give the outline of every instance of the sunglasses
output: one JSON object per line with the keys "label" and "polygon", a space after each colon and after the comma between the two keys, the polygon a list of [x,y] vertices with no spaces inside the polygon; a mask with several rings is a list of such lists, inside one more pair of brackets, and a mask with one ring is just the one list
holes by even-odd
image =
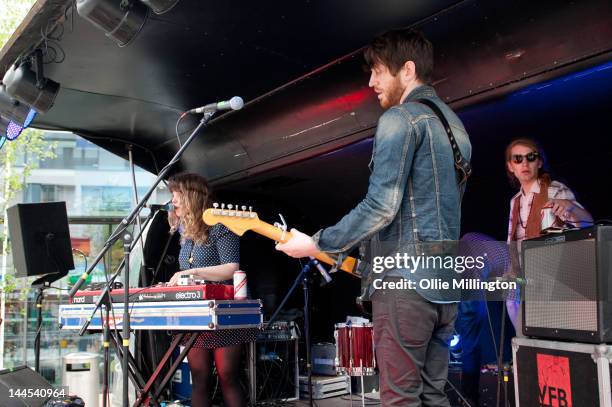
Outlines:
{"label": "sunglasses", "polygon": [[532,162],[536,161],[540,157],[539,153],[535,152],[531,152],[529,153],[524,155],[516,154],[512,155],[511,158],[512,162],[516,164],[521,164],[523,161],[523,159],[527,159],[528,162]]}

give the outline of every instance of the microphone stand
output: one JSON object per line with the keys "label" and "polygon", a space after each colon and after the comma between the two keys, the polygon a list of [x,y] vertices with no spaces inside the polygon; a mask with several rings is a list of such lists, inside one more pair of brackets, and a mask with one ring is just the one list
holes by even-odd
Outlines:
{"label": "microphone stand", "polygon": [[34,344],[35,346],[35,371],[40,374],[40,347],[42,324],[42,305],[44,294],[44,289],[48,286],[45,284],[39,286],[36,298],[37,321],[36,328],[37,326]]}
{"label": "microphone stand", "polygon": [[205,112],[203,117],[198,125],[166,166],[161,170],[156,179],[140,201],[131,212],[129,215],[125,217],[107,240],[102,250],[87,270],[74,285],[69,293],[69,297],[72,298],[83,284],[91,272],[106,253],[114,244],[121,237],[123,241],[124,251],[124,267],[123,271],[124,285],[123,333],[122,348],[123,348],[122,361],[123,387],[123,407],[128,407],[129,403],[128,386],[129,375],[128,370],[130,336],[129,325],[129,264],[130,248],[132,240],[132,235],[127,230],[128,226],[134,222],[141,210],[145,205],[157,186],[166,176],[173,167],[180,159],[187,148],[192,142],[200,129],[204,127],[210,119],[214,113],[214,112]]}
{"label": "microphone stand", "polygon": [[301,274],[303,275],[302,282],[304,297],[304,328],[305,334],[306,356],[306,370],[307,368],[309,403],[310,407],[314,406],[313,405],[312,373],[311,350],[311,346],[310,342],[311,338],[310,325],[310,313],[311,301],[309,289],[310,289],[310,271],[311,265],[315,265],[312,259],[304,266]]}
{"label": "microphone stand", "polygon": [[314,265],[315,268],[318,260],[311,258],[303,267],[300,273],[296,278],[293,284],[267,323],[266,328],[274,322],[284,305],[298,285],[302,282],[304,294],[304,335],[306,350],[306,365],[308,380],[309,405],[313,407],[312,386],[312,371],[310,337],[311,335],[310,328],[310,311],[311,305],[310,296],[311,270]]}
{"label": "microphone stand", "polygon": [[[103,379],[103,407],[107,407],[107,401],[109,385],[109,366],[110,360],[109,356],[110,338],[110,314],[112,306],[111,289],[115,280],[122,271],[125,260],[124,258],[118,267],[117,272],[108,281],[97,302],[90,316],[88,317],[78,333],[81,337],[85,333],[96,313],[104,303],[104,310],[101,316],[101,323],[103,327],[104,368]],[[135,240],[137,242],[142,235],[148,224],[156,212],[151,211],[145,220]],[[119,349],[116,349],[120,360],[126,355],[120,353]],[[119,343],[117,338],[113,337],[115,345]],[[137,243],[132,243],[131,251]]]}

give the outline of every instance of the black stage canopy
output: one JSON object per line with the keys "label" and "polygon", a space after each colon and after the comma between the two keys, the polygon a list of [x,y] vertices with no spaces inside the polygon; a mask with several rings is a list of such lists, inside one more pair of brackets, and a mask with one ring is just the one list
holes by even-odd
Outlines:
{"label": "black stage canopy", "polygon": [[[457,108],[494,98],[533,83],[609,60],[612,47],[612,5],[608,0],[570,1],[524,1],[368,0],[352,1],[326,0],[266,1],[262,2],[181,0],[169,12],[159,15],[149,11],[142,29],[130,44],[121,48],[76,12],[73,0],[39,0],[0,54],[0,74],[4,74],[10,64],[37,47],[48,49],[44,74],[62,85],[52,110],[37,118],[33,126],[74,132],[115,153],[126,157],[126,145],[133,145],[136,164],[156,173],[178,149],[175,125],[181,111],[240,94],[247,103],[243,110],[220,116],[199,137],[185,155],[178,170],[198,171],[216,184],[223,184],[332,151],[371,136],[380,112],[375,96],[367,87],[367,75],[363,70],[359,50],[372,36],[388,28],[414,26],[424,31],[436,46],[435,86],[440,94]],[[182,141],[198,121],[191,116],[181,122],[178,130]]]}

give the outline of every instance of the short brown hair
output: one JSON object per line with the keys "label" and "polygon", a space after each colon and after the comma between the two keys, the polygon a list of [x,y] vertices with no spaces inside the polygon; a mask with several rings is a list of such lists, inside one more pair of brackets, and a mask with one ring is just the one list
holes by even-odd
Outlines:
{"label": "short brown hair", "polygon": [[378,63],[384,64],[390,71],[394,77],[407,61],[413,61],[415,65],[417,78],[422,82],[426,84],[431,82],[433,71],[433,47],[430,41],[425,38],[422,33],[411,29],[398,29],[394,30],[390,30],[374,38],[364,50],[364,58],[367,66],[370,70]]}
{"label": "short brown hair", "polygon": [[520,188],[520,184],[514,174],[508,170],[507,163],[511,161],[511,151],[514,146],[521,145],[530,148],[537,153],[543,165],[538,171],[538,179],[549,185],[551,181],[547,160],[544,152],[540,145],[535,140],[528,138],[519,138],[512,141],[505,149],[505,160],[506,164],[505,167],[508,178],[512,186]]}

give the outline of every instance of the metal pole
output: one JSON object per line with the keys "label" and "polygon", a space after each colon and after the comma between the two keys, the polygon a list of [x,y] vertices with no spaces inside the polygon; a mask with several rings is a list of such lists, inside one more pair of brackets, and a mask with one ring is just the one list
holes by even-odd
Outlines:
{"label": "metal pole", "polygon": [[37,312],[37,319],[36,332],[34,344],[35,350],[35,371],[40,374],[40,345],[42,326],[42,303],[44,292],[44,286],[39,286],[35,305]]}
{"label": "metal pole", "polygon": [[123,407],[129,407],[129,384],[128,367],[130,351],[129,347],[130,341],[129,300],[129,272],[130,250],[132,239],[132,235],[127,231],[125,231],[122,237],[124,250],[124,266],[123,271],[124,293],[123,322],[122,339],[122,345],[123,349],[122,360],[123,392]]}
{"label": "metal pole", "polygon": [[[137,205],[139,201],[138,194],[136,177],[135,170],[135,165],[133,159],[133,152],[132,145],[128,145],[128,155],[132,178],[133,195],[134,199],[134,205]],[[138,227],[137,231],[142,231],[142,228],[140,216],[137,216],[136,219],[137,227]],[[141,232],[139,240],[141,249],[144,248],[144,244],[142,236]],[[142,255],[142,267],[146,266],[145,259]]]}

